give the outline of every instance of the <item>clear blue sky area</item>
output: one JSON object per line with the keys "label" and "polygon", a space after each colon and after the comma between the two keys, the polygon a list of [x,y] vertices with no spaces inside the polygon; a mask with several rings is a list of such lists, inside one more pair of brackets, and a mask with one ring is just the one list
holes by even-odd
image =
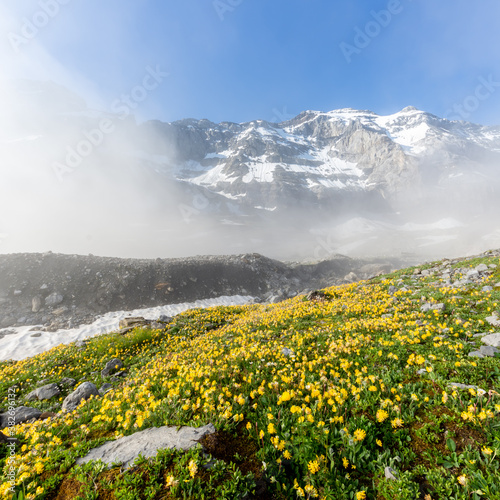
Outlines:
{"label": "clear blue sky area", "polygon": [[[8,59],[6,76],[52,79],[84,93],[92,105],[110,108],[113,102],[142,83],[149,67],[169,74],[137,104],[135,112],[140,119],[156,118],[169,121],[190,117],[240,122],[258,119],[280,121],[307,109],[326,110],[348,107],[371,110],[380,114],[389,114],[411,105],[444,117],[459,118],[486,124],[500,124],[500,2],[495,0],[100,0],[2,0],[10,21],[3,25],[3,57]],[[35,36],[16,45],[12,33],[21,35],[26,20],[38,23]],[[40,11],[45,1],[50,17],[46,24]]]}

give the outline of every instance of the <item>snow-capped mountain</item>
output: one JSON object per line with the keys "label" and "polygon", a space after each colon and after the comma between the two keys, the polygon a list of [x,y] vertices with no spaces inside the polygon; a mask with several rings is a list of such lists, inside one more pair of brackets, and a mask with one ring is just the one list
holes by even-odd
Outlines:
{"label": "snow-capped mountain", "polygon": [[0,213],[8,214],[16,207],[15,216],[0,218],[0,251],[35,251],[88,252],[119,256],[181,255],[256,251],[277,257],[345,252],[351,255],[362,245],[371,253],[410,251],[416,248],[465,241],[456,251],[464,254],[472,241],[474,252],[500,245],[500,197],[500,127],[488,127],[466,122],[450,121],[411,107],[386,116],[360,110],[306,111],[287,121],[274,123],[262,120],[240,123],[187,119],[169,123],[150,121],[138,125],[131,112],[117,115],[87,108],[84,101],[68,90],[50,82],[22,82],[7,91],[0,88]]}
{"label": "snow-capped mountain", "polygon": [[[500,127],[486,127],[469,123],[448,121],[409,106],[397,113],[383,117],[369,111],[344,109],[327,112],[306,111],[286,122],[274,123],[258,120],[247,123],[212,123],[206,120],[184,120],[168,124],[151,122],[142,127],[153,128],[162,138],[156,169],[171,173],[181,182],[201,187],[245,207],[267,210],[285,209],[299,205],[330,204],[350,196],[358,200],[360,196],[390,200],[426,192],[426,188],[446,188],[462,177],[486,190],[491,189],[492,176],[498,178],[493,168],[500,164]],[[161,150],[176,152],[175,156],[162,161]]]}

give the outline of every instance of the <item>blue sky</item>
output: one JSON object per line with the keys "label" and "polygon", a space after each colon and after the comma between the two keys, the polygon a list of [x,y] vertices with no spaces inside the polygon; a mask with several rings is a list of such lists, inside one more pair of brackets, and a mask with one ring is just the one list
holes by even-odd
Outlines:
{"label": "blue sky", "polygon": [[[138,104],[135,113],[141,120],[155,118],[170,121],[189,117],[240,122],[254,119],[279,120],[308,109],[327,110],[348,107],[371,110],[380,114],[389,114],[409,105],[443,116],[454,117],[453,107],[459,106],[465,119],[479,123],[500,125],[500,2],[493,0],[286,0],[25,0],[0,0],[2,41],[0,49],[3,76],[54,80],[84,95],[91,106],[110,109],[113,102],[142,82],[148,67],[159,68],[169,75]],[[36,19],[41,25],[34,36],[17,46],[12,35],[21,35],[24,23]],[[43,2],[57,3],[46,24],[40,12]]]}

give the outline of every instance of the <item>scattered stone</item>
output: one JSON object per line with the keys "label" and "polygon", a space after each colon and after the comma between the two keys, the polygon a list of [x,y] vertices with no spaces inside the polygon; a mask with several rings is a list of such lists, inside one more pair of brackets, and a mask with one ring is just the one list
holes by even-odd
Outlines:
{"label": "scattered stone", "polygon": [[85,457],[77,459],[76,463],[79,465],[89,462],[91,460],[101,460],[110,467],[112,464],[121,463],[123,468],[127,469],[131,467],[139,454],[146,458],[155,456],[158,450],[166,448],[182,450],[186,451],[198,445],[198,441],[205,435],[215,433],[215,428],[212,423],[199,428],[187,427],[178,428],[174,426],[153,427],[116,440],[108,442],[90,451]]}
{"label": "scattered stone", "polygon": [[161,330],[165,329],[165,324],[160,322],[154,321],[148,326],[153,330]]}
{"label": "scattered stone", "polygon": [[40,311],[42,305],[42,301],[40,297],[41,296],[36,296],[32,298],[32,312],[36,312],[35,313]]}
{"label": "scattered stone", "polygon": [[120,320],[119,324],[119,328],[125,328],[133,326],[134,328],[140,326],[145,326],[150,324],[152,320],[146,320],[145,318],[141,317],[128,317],[121,320]]}
{"label": "scattered stone", "polygon": [[482,263],[475,267],[475,270],[478,272],[483,272],[488,270],[488,266]]}
{"label": "scattered stone", "polygon": [[112,384],[108,383],[106,383],[102,385],[99,390],[100,395],[102,396],[108,392],[113,388]]}
{"label": "scattered stone", "polygon": [[398,288],[396,286],[392,285],[390,285],[388,291],[390,295],[393,295],[396,291],[397,293]]}
{"label": "scattered stone", "polygon": [[19,407],[15,408],[12,415],[12,411],[0,414],[0,429],[9,426],[9,423],[15,423],[16,425],[27,421],[33,419],[38,419],[42,413],[41,411],[37,409],[24,406]]}
{"label": "scattered stone", "polygon": [[107,362],[104,368],[101,372],[101,376],[104,377],[108,376],[112,373],[123,367],[123,363],[120,359],[116,358],[113,359]]}
{"label": "scattered stone", "polygon": [[48,411],[42,413],[39,418],[41,420],[45,420],[49,418],[53,418],[57,417],[57,414],[53,412]]}
{"label": "scattered stone", "polygon": [[470,357],[474,357],[483,358],[486,356],[480,352],[482,351],[471,351],[468,355]]}
{"label": "scattered stone", "polygon": [[285,356],[289,357],[290,356],[295,356],[294,352],[290,349],[285,347],[281,349],[281,353]]}
{"label": "scattered stone", "polygon": [[31,333],[30,337],[35,337],[33,338],[41,337],[42,335],[42,333],[41,332],[37,332],[32,334]]}
{"label": "scattered stone", "polygon": [[493,346],[481,346],[480,348],[480,352],[484,355],[490,357],[494,357],[496,353],[499,353],[500,351],[500,350]]}
{"label": "scattered stone", "polygon": [[48,400],[60,395],[60,390],[58,386],[54,383],[45,385],[36,389],[32,391],[26,396],[26,400],[30,401],[35,400]]}
{"label": "scattered stone", "polygon": [[422,375],[427,373],[427,370],[424,368],[420,369],[417,372],[417,374]]}
{"label": "scattered stone", "polygon": [[392,480],[397,481],[397,474],[395,470],[388,466],[384,469],[385,478],[388,479]]}
{"label": "scattered stone", "polygon": [[72,378],[66,377],[64,377],[59,383],[59,385],[69,387],[74,387],[76,383],[76,380]]}
{"label": "scattered stone", "polygon": [[78,386],[77,389],[67,396],[64,400],[62,406],[62,410],[71,411],[77,408],[81,401],[89,399],[91,395],[99,396],[99,392],[94,384],[89,382],[84,382]]}
{"label": "scattered stone", "polygon": [[320,290],[316,290],[307,294],[306,297],[307,300],[323,300],[326,298],[326,294],[324,291]]}
{"label": "scattered stone", "polygon": [[479,396],[486,394],[486,391],[482,389],[475,385],[470,385],[452,382],[448,384],[448,388],[449,386],[451,390],[456,388],[464,390],[468,390],[471,389],[476,390]]}
{"label": "scattered stone", "polygon": [[494,315],[485,318],[486,321],[493,326],[498,327],[500,327],[500,320],[496,314],[492,314]]}
{"label": "scattered stone", "polygon": [[131,327],[122,328],[118,330],[117,331],[118,334],[123,335],[124,335],[129,332],[135,329],[137,327],[133,326],[129,326]]}
{"label": "scattered stone", "polygon": [[493,287],[491,286],[484,286],[483,288],[482,286],[482,291],[485,292],[489,292],[493,290]]}
{"label": "scattered stone", "polygon": [[495,333],[491,334],[488,334],[482,337],[481,340],[484,344],[495,347],[500,347],[500,333]]}
{"label": "scattered stone", "polygon": [[157,321],[163,323],[169,323],[173,321],[173,318],[169,316],[165,315],[160,315],[160,316]]}
{"label": "scattered stone", "polygon": [[55,292],[46,297],[45,300],[45,305],[50,306],[54,306],[60,304],[64,299],[63,295],[62,295]]}
{"label": "scattered stone", "polygon": [[477,357],[481,358],[488,357],[494,357],[496,353],[500,353],[500,350],[495,347],[491,346],[481,346],[479,350],[470,352],[468,356],[471,357]]}
{"label": "scattered stone", "polygon": [[61,307],[56,309],[52,311],[52,313],[57,316],[61,315],[67,311],[68,311],[68,307],[64,306]]}
{"label": "scattered stone", "polygon": [[446,307],[444,303],[430,304],[432,303],[426,303],[420,307],[422,312],[426,312],[436,310],[442,312],[444,311]]}
{"label": "scattered stone", "polygon": [[0,330],[0,335],[4,335],[2,336],[14,334],[17,332],[15,330],[9,329],[2,329],[4,330]]}
{"label": "scattered stone", "polygon": [[345,276],[344,275],[344,280],[353,283],[351,282],[355,282],[359,280],[358,276],[353,272],[352,271]]}

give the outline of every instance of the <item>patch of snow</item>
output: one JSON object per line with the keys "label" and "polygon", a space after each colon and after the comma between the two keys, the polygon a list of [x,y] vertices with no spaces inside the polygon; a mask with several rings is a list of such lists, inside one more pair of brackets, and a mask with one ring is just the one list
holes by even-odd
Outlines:
{"label": "patch of snow", "polygon": [[258,206],[253,207],[256,209],[259,209],[269,211],[274,211],[278,208],[276,207],[271,207],[273,208]]}
{"label": "patch of snow", "polygon": [[255,163],[248,163],[249,172],[243,176],[242,181],[245,183],[249,183],[253,181],[260,182],[265,182],[269,183],[273,182],[274,178],[273,174],[275,169],[278,164],[276,163]]}
{"label": "patch of snow", "polygon": [[226,159],[227,157],[226,155],[218,153],[208,153],[205,157],[205,159],[209,159],[218,158]]}
{"label": "patch of snow", "polygon": [[118,330],[120,320],[129,317],[139,316],[148,319],[158,319],[161,315],[174,316],[189,309],[198,308],[204,308],[225,305],[244,305],[252,302],[254,297],[234,295],[236,296],[223,296],[216,298],[200,300],[189,303],[173,304],[129,311],[119,311],[107,313],[97,319],[91,325],[82,325],[78,328],[65,330],[59,330],[55,332],[41,332],[41,337],[31,337],[37,330],[29,331],[34,326],[14,327],[9,329],[15,330],[16,334],[6,335],[0,342],[0,360],[14,359],[19,360],[41,353],[61,344],[65,344]]}

